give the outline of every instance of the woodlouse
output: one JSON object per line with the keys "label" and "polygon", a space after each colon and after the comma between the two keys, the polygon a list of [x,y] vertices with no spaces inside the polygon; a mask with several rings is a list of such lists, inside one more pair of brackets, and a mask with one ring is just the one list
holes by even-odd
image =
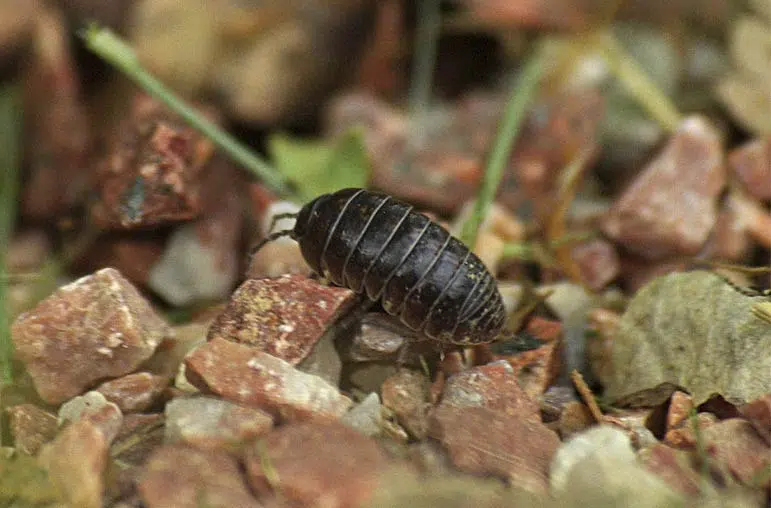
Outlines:
{"label": "woodlouse", "polygon": [[312,269],[337,285],[349,288],[375,302],[379,302],[387,313],[398,318],[409,328],[441,342],[463,345],[491,342],[497,338],[504,325],[506,313],[496,281],[478,257],[444,228],[410,206],[387,195],[362,189],[350,188],[317,197],[306,205],[296,214],[284,214],[275,218],[296,217],[295,228],[273,233],[253,249],[253,253],[266,243],[282,236],[289,236],[298,241],[303,257]]}

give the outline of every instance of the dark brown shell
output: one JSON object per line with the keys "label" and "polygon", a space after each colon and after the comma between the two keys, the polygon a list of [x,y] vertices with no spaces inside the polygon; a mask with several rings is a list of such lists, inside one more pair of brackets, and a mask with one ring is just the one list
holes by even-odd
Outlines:
{"label": "dark brown shell", "polygon": [[505,322],[505,310],[496,282],[479,258],[445,229],[408,205],[387,195],[360,189],[344,189],[331,194],[322,195],[309,203],[300,211],[292,235],[299,243],[303,256],[312,269],[334,283],[364,294],[372,301],[379,301],[387,313],[397,317],[408,327],[442,343],[473,344],[488,342],[496,339]]}

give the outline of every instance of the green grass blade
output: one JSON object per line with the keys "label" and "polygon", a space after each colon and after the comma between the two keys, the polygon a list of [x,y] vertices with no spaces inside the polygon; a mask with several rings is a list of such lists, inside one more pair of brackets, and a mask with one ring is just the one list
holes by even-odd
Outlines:
{"label": "green grass blade", "polygon": [[165,104],[192,126],[209,138],[233,160],[251,172],[267,186],[284,198],[296,199],[287,182],[286,178],[246,146],[200,114],[182,100],[146,70],[142,68],[134,51],[127,43],[110,30],[92,26],[81,33],[87,48],[118,69],[148,93]]}
{"label": "green grass blade", "polygon": [[493,146],[486,164],[485,171],[479,191],[470,216],[463,226],[461,233],[461,240],[471,247],[475,245],[477,234],[486,214],[494,199],[508,161],[514,142],[517,137],[526,114],[526,110],[535,93],[541,77],[544,66],[545,52],[539,44],[536,49],[521,71],[504,111]]}
{"label": "green grass blade", "polygon": [[10,332],[10,320],[7,298],[8,280],[6,266],[6,256],[14,228],[16,216],[21,143],[21,93],[14,83],[0,88],[0,384],[10,384],[12,380],[12,361],[13,349]]}
{"label": "green grass blade", "polygon": [[610,32],[604,32],[598,37],[599,45],[605,60],[616,77],[642,107],[666,130],[673,132],[681,122],[681,115],[670,99],[663,93],[637,63],[622,47]]}

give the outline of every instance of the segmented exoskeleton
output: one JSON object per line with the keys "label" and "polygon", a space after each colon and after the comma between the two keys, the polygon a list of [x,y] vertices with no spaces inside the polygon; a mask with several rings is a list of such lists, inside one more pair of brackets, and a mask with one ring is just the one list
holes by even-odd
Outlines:
{"label": "segmented exoskeleton", "polygon": [[312,269],[333,283],[366,295],[369,300],[380,303],[387,313],[397,317],[408,327],[437,341],[462,345],[483,343],[495,340],[503,328],[506,314],[501,296],[494,278],[478,257],[444,228],[410,206],[385,194],[359,189],[344,189],[334,193],[322,195],[305,205],[298,213],[280,216],[296,216],[295,228],[273,233],[254,248],[255,253],[263,244],[283,236],[289,236],[298,241],[303,257]]}

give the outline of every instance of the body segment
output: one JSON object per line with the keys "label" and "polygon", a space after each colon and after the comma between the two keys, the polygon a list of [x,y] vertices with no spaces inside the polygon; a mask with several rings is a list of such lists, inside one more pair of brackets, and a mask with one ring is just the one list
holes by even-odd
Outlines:
{"label": "body segment", "polygon": [[386,312],[397,317],[408,327],[441,342],[460,344],[474,344],[494,341],[504,325],[505,311],[495,280],[476,255],[442,227],[411,207],[384,194],[358,189],[345,189],[334,193],[321,196],[307,204],[299,213],[291,236],[298,241],[304,258],[312,269],[337,285],[348,287],[374,301],[379,301]]}

